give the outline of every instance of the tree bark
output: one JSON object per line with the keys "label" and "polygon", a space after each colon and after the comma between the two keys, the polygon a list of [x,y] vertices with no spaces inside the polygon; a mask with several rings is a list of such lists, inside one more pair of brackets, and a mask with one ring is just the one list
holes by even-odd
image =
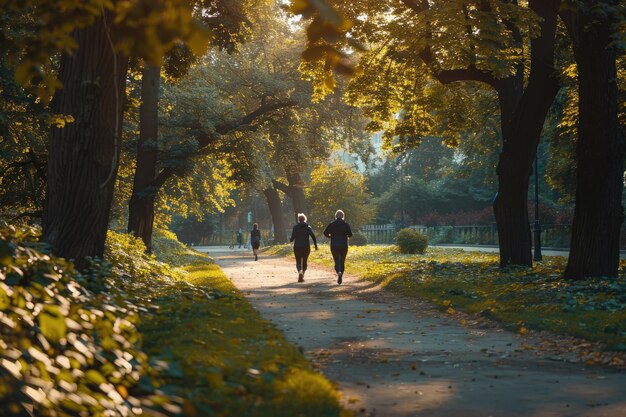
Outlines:
{"label": "tree bark", "polygon": [[272,187],[268,187],[263,192],[266,198],[269,210],[271,214],[274,227],[274,243],[281,244],[287,242],[286,226],[284,220],[281,201],[278,191]]}
{"label": "tree bark", "polygon": [[288,182],[288,186],[276,180],[272,181],[275,188],[282,191],[291,199],[294,212],[294,220],[297,224],[299,213],[306,213],[306,201],[304,193],[304,183],[299,173],[295,172],[287,172],[286,174]]}
{"label": "tree bark", "polygon": [[62,128],[52,127],[50,134],[46,199],[42,222],[43,226],[42,241],[49,243],[54,254],[69,259],[74,259],[78,268],[86,266],[86,257],[102,257],[104,248],[118,164],[127,59],[114,53],[108,26],[112,25],[112,14],[107,12],[91,26],[75,31],[73,36],[79,47],[75,54],[62,54],[59,75],[63,88],[56,93],[52,105],[53,112],[73,116],[75,121]]}
{"label": "tree bark", "polygon": [[146,63],[143,72],[141,94],[142,101],[140,109],[140,132],[137,147],[137,155],[132,194],[129,204],[129,213],[128,232],[133,233],[135,237],[141,238],[145,245],[147,253],[151,253],[151,247],[154,219],[154,209],[156,194],[158,189],[152,185],[157,173],[158,151],[157,141],[158,129],[158,98],[160,82],[160,68]]}
{"label": "tree bark", "polygon": [[[624,217],[621,201],[623,186],[624,140],[617,116],[616,50],[610,44],[610,25],[590,21],[594,18],[584,13],[566,12],[564,18],[574,49],[574,53],[578,69],[579,95],[579,117],[577,150],[577,178],[576,201],[569,258],[565,273],[565,278],[578,279],[604,276],[617,278],[619,263],[619,242],[621,227]],[[582,7],[591,7],[587,3]]]}
{"label": "tree bark", "polygon": [[515,79],[505,79],[496,83],[500,104],[503,145],[497,168],[499,181],[498,192],[493,205],[498,231],[500,254],[500,265],[504,267],[510,264],[532,266],[531,248],[532,244],[527,204],[529,179],[545,119],[560,87],[554,71],[554,51],[557,13],[560,1],[531,0],[529,5],[542,19],[540,36],[531,40],[531,65],[528,83],[522,94],[522,76]]}
{"label": "tree bark", "polygon": [[298,213],[305,213],[306,215],[307,210],[306,201],[304,191],[304,182],[301,177],[300,173],[294,172],[296,173],[287,173],[287,178],[291,192],[290,198],[291,196],[294,212],[294,216],[295,222],[298,222]]}

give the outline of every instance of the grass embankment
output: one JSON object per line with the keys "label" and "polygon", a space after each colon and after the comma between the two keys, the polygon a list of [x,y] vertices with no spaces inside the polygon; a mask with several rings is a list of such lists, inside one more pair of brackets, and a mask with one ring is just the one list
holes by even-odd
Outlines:
{"label": "grass embankment", "polygon": [[261,318],[216,265],[207,256],[179,247],[171,241],[164,240],[155,244],[155,251],[169,261],[183,267],[184,272],[176,275],[176,282],[166,288],[156,289],[151,301],[159,307],[160,313],[143,319],[140,329],[143,335],[144,347],[152,357],[159,357],[172,363],[166,373],[166,385],[162,388],[185,399],[185,414],[203,416],[348,416],[347,412],[341,410],[335,389],[326,379],[315,371],[294,346],[288,344],[281,333]]}
{"label": "grass embankment", "polygon": [[[605,344],[608,349],[626,351],[626,279],[623,268],[619,279],[597,279],[582,281],[565,280],[561,277],[567,260],[562,257],[547,257],[533,268],[498,268],[498,254],[471,252],[453,249],[428,248],[424,255],[404,255],[397,252],[395,246],[350,247],[347,262],[347,273],[379,284],[384,288],[409,297],[416,297],[433,302],[453,314],[456,308],[502,322],[507,328],[524,333],[529,329],[543,330],[558,334],[567,335]],[[332,258],[326,245],[320,245],[320,251],[313,251],[310,260],[314,263],[332,267]],[[292,256],[291,246],[270,247],[266,252],[286,256]]]}

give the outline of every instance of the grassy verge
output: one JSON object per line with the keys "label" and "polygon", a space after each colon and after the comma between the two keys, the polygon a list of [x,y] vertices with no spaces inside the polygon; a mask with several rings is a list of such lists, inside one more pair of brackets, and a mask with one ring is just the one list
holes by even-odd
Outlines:
{"label": "grassy verge", "polygon": [[[385,288],[409,297],[416,297],[433,302],[452,314],[457,308],[468,312],[477,313],[500,322],[510,329],[525,333],[528,329],[543,330],[558,334],[567,335],[605,344],[608,349],[626,351],[626,277],[623,270],[619,279],[594,279],[580,282],[565,280],[561,277],[567,259],[560,257],[550,257],[532,269],[522,268],[499,269],[497,254],[474,252],[451,249],[429,248],[424,255],[404,255],[397,252],[394,246],[350,247],[347,262],[347,273],[378,283]],[[332,266],[332,258],[327,247],[320,247],[320,251],[311,253],[311,262]],[[290,246],[276,246],[266,252],[284,256],[292,256]]]}
{"label": "grassy verge", "polygon": [[349,416],[347,412],[341,410],[335,389],[324,377],[314,371],[298,350],[287,342],[274,326],[263,320],[219,269],[210,259],[198,253],[181,248],[169,247],[167,256],[173,262],[182,260],[187,264],[175,283],[163,290],[155,290],[151,301],[160,307],[158,314],[144,318],[140,329],[143,335],[144,347],[151,356],[171,362],[165,371],[165,384],[161,389],[184,398],[185,415],[212,416]]}

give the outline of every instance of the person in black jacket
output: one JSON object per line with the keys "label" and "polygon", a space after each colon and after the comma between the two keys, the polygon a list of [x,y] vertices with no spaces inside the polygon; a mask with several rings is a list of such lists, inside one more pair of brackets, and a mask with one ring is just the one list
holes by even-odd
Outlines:
{"label": "person in black jacket", "polygon": [[243,243],[243,233],[241,228],[237,231],[236,238],[237,242],[239,246],[239,248],[241,248]]}
{"label": "person in black jacket", "polygon": [[309,237],[311,237],[313,241],[316,251],[318,248],[316,238],[310,226],[306,223],[307,217],[302,213],[298,213],[298,223],[293,227],[290,242],[294,242],[294,246],[293,248],[296,261],[296,266],[298,273],[298,282],[304,282],[304,275],[307,269],[307,262],[310,251],[310,242]]}
{"label": "person in black jacket", "polygon": [[258,250],[260,246],[261,238],[261,233],[259,229],[258,228],[258,224],[254,222],[253,227],[253,228],[250,233],[250,240],[253,252],[255,262],[256,261],[258,260]]}
{"label": "person in black jacket", "polygon": [[352,236],[352,232],[348,223],[345,222],[344,217],[344,213],[342,210],[338,210],[335,214],[335,220],[328,225],[324,231],[324,235],[328,238],[330,238],[330,248],[333,257],[338,278],[337,279],[338,284],[342,284],[342,278],[345,268],[345,261],[348,250],[348,238]]}

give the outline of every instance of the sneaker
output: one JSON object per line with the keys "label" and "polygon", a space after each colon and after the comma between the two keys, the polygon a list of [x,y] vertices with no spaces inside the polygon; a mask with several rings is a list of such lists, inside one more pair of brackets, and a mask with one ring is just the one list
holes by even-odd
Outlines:
{"label": "sneaker", "polygon": [[255,255],[254,260],[257,261],[258,259],[258,255]]}
{"label": "sneaker", "polygon": [[304,282],[304,277],[303,279],[304,274],[301,272],[299,272],[298,277],[298,282]]}
{"label": "sneaker", "polygon": [[337,282],[339,285],[342,284],[342,274],[344,273],[340,272],[339,271],[338,276]]}

